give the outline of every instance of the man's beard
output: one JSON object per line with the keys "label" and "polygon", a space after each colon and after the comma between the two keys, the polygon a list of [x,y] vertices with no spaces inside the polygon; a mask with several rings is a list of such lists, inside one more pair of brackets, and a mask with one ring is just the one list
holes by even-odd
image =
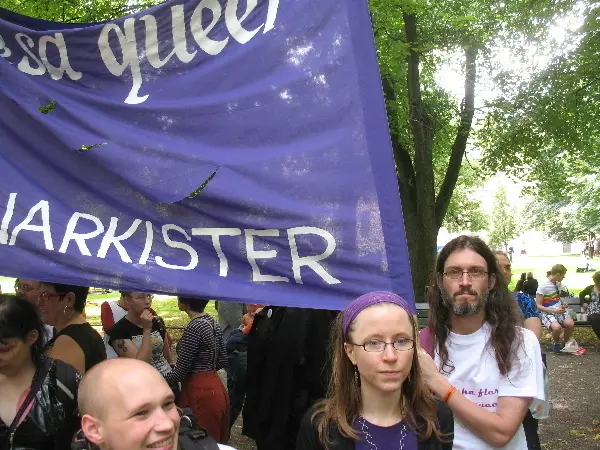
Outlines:
{"label": "man's beard", "polygon": [[486,289],[481,295],[477,295],[477,293],[470,289],[464,289],[454,294],[454,297],[466,294],[477,296],[477,303],[471,303],[455,304],[452,298],[442,286],[440,290],[443,303],[449,308],[458,316],[467,316],[476,314],[484,308],[489,298],[490,290]]}

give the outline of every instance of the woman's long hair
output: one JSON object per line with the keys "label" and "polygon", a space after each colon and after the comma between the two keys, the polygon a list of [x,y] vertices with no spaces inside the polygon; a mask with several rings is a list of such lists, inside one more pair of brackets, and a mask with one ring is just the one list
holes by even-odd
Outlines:
{"label": "woman's long hair", "polygon": [[437,261],[435,278],[428,292],[428,301],[430,306],[428,326],[432,334],[434,347],[438,350],[442,365],[441,370],[446,373],[452,372],[453,364],[449,359],[446,343],[449,333],[451,309],[442,299],[440,286],[442,282],[445,263],[451,253],[459,250],[471,249],[483,257],[487,264],[488,277],[495,277],[495,285],[490,290],[488,299],[485,306],[485,320],[491,327],[490,344],[494,351],[498,367],[502,375],[508,374],[516,362],[516,351],[522,344],[523,338],[517,328],[523,323],[517,308],[517,303],[507,288],[505,278],[498,265],[494,254],[482,240],[475,236],[467,236],[463,235],[451,240],[441,251]]}
{"label": "woman's long hair", "polygon": [[[327,399],[319,403],[311,419],[317,426],[319,437],[325,447],[333,443],[329,430],[331,426],[335,426],[343,437],[354,439],[358,439],[357,431],[351,425],[359,416],[361,405],[361,390],[355,374],[355,367],[347,356],[344,347],[345,338],[342,331],[343,314],[339,314],[333,326],[330,338],[329,353],[332,358],[332,373],[329,384]],[[409,375],[402,385],[402,394],[400,400],[400,407],[405,411],[407,424],[417,434],[420,439],[427,439],[434,433],[439,437],[443,437],[437,426],[437,403],[430,391],[426,388],[418,361],[418,346],[415,341],[411,370]],[[413,339],[417,339],[417,327],[413,316],[407,311],[413,330]],[[348,336],[353,332],[353,322],[348,329]]]}
{"label": "woman's long hair", "polygon": [[30,346],[31,357],[36,367],[39,367],[43,357],[43,339],[45,331],[42,321],[35,306],[25,299],[14,295],[0,294],[0,341],[7,339],[14,338],[26,342],[30,332],[37,331],[38,337],[36,341]]}

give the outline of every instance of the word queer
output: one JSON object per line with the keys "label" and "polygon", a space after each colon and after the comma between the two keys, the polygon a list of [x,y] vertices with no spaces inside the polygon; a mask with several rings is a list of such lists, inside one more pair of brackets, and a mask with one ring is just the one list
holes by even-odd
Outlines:
{"label": "word queer", "polygon": [[[82,256],[92,256],[104,259],[111,247],[115,249],[124,263],[143,265],[153,262],[163,268],[177,270],[194,270],[199,264],[198,250],[185,241],[191,241],[193,236],[210,238],[213,249],[219,260],[219,276],[227,277],[229,269],[229,260],[222,248],[221,239],[244,235],[246,255],[247,260],[252,269],[252,280],[258,282],[290,282],[289,277],[262,273],[257,263],[259,259],[265,260],[277,258],[277,250],[256,250],[255,245],[255,237],[278,237],[281,231],[276,229],[202,228],[191,228],[190,233],[176,224],[165,224],[160,227],[160,237],[155,237],[156,226],[150,221],[134,220],[121,234],[117,234],[119,218],[111,217],[108,227],[96,216],[86,213],[74,212],[65,226],[58,252],[63,254],[74,245]],[[303,267],[310,268],[328,284],[337,284],[341,281],[329,274],[320,262],[330,256],[336,248],[336,243],[332,234],[325,230],[317,227],[303,226],[285,230],[289,245],[294,281],[299,284],[303,284],[301,273]],[[16,246],[21,233],[25,231],[40,233],[43,239],[46,250],[55,251],[56,247],[52,236],[49,201],[42,200],[30,208],[25,218],[10,229],[16,207],[17,193],[10,193],[6,207],[6,211],[0,224],[0,244]],[[325,250],[321,254],[300,256],[296,238],[303,235],[316,235],[323,239],[326,244]],[[167,247],[185,252],[187,256],[178,259],[187,261],[185,265],[166,261],[162,255],[155,255],[156,250],[161,247],[160,238]],[[124,244],[137,233],[145,233],[143,249],[135,264]],[[92,241],[99,248],[94,256],[87,243]]]}
{"label": "word queer", "polygon": [[[227,45],[231,37],[241,44],[248,42],[262,29],[263,35],[274,28],[280,0],[267,0],[266,16],[263,24],[251,30],[246,29],[243,24],[257,6],[259,0],[247,0],[244,13],[238,18],[237,13],[240,0],[228,0],[224,9],[218,0],[202,0],[194,8],[186,24],[184,5],[175,5],[170,8],[171,24],[171,38],[165,40],[167,24],[159,23],[154,15],[148,14],[138,18],[130,17],[121,22],[114,22],[103,25],[97,40],[98,49],[103,63],[111,74],[131,81],[132,87],[124,103],[131,104],[141,104],[149,98],[149,94],[139,96],[143,81],[140,63],[145,58],[154,69],[161,69],[175,56],[182,63],[192,62],[198,50],[188,51],[188,36],[190,35],[201,50],[211,56],[218,55]],[[16,33],[14,39],[24,54],[17,64],[17,68],[24,73],[35,76],[40,76],[49,73],[53,80],[61,80],[65,74],[73,81],[81,79],[83,74],[75,68],[69,59],[67,42],[63,33],[57,32],[52,36],[45,35],[36,37],[37,41],[25,33]],[[230,36],[219,39],[208,35],[222,19]],[[0,58],[10,58],[14,53],[0,34]],[[48,54],[54,51],[60,63],[53,65]],[[170,47],[171,51],[162,57],[159,52],[159,36],[163,53],[165,47]],[[76,34],[80,31],[74,31],[69,34],[77,41]],[[115,49],[111,44],[111,39],[118,44]],[[212,18],[207,25],[206,17]],[[86,59],[90,58],[86,52]]]}

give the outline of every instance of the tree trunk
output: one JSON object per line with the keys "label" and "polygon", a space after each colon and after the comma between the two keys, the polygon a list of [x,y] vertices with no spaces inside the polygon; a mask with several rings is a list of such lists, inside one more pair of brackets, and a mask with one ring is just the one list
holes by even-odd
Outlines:
{"label": "tree trunk", "polygon": [[[399,137],[393,130],[391,134],[409,251],[414,290],[417,301],[424,299],[426,286],[430,283],[435,267],[437,236],[447,211],[458,177],[472,123],[474,112],[474,92],[476,76],[476,61],[477,51],[473,49],[465,49],[465,97],[461,106],[460,122],[444,179],[440,190],[436,199],[433,165],[433,145],[435,134],[434,124],[423,104],[421,95],[419,39],[416,18],[414,14],[403,13],[406,40],[409,45],[407,80],[411,133],[414,147],[414,158],[411,158],[410,152],[401,145]],[[383,81],[384,92],[387,100],[397,101],[392,82],[385,77]]]}
{"label": "tree trunk", "polygon": [[404,24],[407,41],[409,45],[407,80],[407,90],[409,102],[409,117],[414,146],[414,177],[417,181],[413,190],[408,213],[404,213],[411,264],[415,294],[417,300],[424,298],[425,289],[429,282],[434,269],[438,228],[435,213],[435,193],[433,163],[433,141],[435,134],[433,122],[422,102],[420,76],[420,54],[418,48],[419,39],[416,18],[413,14],[404,13]]}

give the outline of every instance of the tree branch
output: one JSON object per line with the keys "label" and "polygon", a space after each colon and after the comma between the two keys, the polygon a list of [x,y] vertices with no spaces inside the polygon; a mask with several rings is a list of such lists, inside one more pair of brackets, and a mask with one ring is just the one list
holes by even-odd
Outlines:
{"label": "tree branch", "polygon": [[474,106],[476,75],[476,64],[477,50],[473,48],[469,48],[465,50],[465,96],[461,107],[460,122],[452,149],[447,170],[435,203],[435,220],[439,227],[442,224],[458,179],[463,157],[465,153],[466,146],[472,125],[472,121],[474,114]]}

